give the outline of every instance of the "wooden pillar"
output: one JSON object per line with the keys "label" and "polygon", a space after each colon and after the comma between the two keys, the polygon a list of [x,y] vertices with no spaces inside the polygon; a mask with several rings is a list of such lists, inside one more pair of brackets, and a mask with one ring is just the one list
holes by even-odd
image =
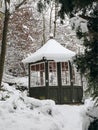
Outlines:
{"label": "wooden pillar", "polygon": [[28,82],[29,94],[30,97],[30,89],[31,85],[30,81],[31,77],[31,68],[29,63],[28,66],[28,75],[29,75],[28,79],[29,77]]}
{"label": "wooden pillar", "polygon": [[48,61],[45,61],[45,77],[46,89],[46,98],[49,98],[49,75],[48,72],[49,74],[48,69]]}
{"label": "wooden pillar", "polygon": [[59,61],[57,64],[57,74],[58,78],[57,76],[58,80],[57,78],[58,82],[58,97],[59,95],[58,99],[58,103],[60,103],[61,105],[62,101],[62,91],[61,93],[62,89],[61,86],[62,88],[61,81],[61,66]]}

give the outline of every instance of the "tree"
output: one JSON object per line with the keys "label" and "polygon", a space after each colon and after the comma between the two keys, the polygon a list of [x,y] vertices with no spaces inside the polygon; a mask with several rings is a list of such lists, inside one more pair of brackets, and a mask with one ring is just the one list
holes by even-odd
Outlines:
{"label": "tree", "polygon": [[45,32],[46,28],[46,24],[45,15],[47,11],[47,2],[49,1],[43,0],[44,1],[39,0],[38,3],[37,7],[38,5],[38,11],[41,12],[43,21],[43,38],[42,45],[45,44],[46,40]]}
{"label": "tree", "polygon": [[11,16],[9,21],[9,25],[7,43],[7,48],[5,62],[4,73],[10,74],[14,76],[21,76],[26,75],[28,71],[24,71],[24,65],[27,69],[26,65],[21,63],[22,59],[26,57],[30,52],[34,52],[38,46],[39,45],[41,44],[42,39],[41,35],[42,33],[42,29],[41,24],[42,26],[42,20],[40,20],[39,14],[34,5],[34,8],[33,6],[35,3],[31,1],[24,5],[20,7],[22,8],[20,8],[13,13],[15,14]]}
{"label": "tree", "polygon": [[87,33],[83,33],[81,27],[78,28],[77,33],[78,37],[80,38],[84,38],[84,40],[83,44],[85,48],[84,53],[77,56],[75,62],[78,69],[79,71],[80,69],[81,73],[85,75],[87,79],[88,83],[88,89],[87,89],[94,98],[97,97],[98,97],[98,0],[60,0],[58,1],[62,4],[61,9],[59,12],[59,14],[63,20],[64,18],[64,13],[65,13],[71,18],[76,16],[77,13],[78,17],[85,19],[87,22],[88,31]]}
{"label": "tree", "polygon": [[37,4],[38,10],[42,15],[43,17],[43,24],[44,22],[43,27],[43,32],[44,36],[43,34],[43,41],[46,41],[44,39],[46,39],[45,36],[46,25],[47,19],[45,16],[49,15],[49,19],[48,17],[49,21],[49,26],[48,24],[49,28],[49,33],[53,33],[54,37],[56,36],[57,25],[58,13],[59,7],[60,5],[58,0],[49,0],[51,1],[47,0],[42,0],[44,1],[40,0],[39,0]]}
{"label": "tree", "polygon": [[26,0],[23,0],[18,3],[17,4],[17,0],[15,5],[15,1],[10,2],[10,0],[3,0],[5,1],[2,0],[3,6],[2,4],[3,8],[2,6],[3,10],[2,14],[3,12],[4,14],[4,22],[3,27],[2,38],[1,47],[0,62],[0,87],[1,89],[1,85],[3,74],[4,66],[6,51],[7,39],[8,25],[10,16],[13,10],[9,7],[12,5],[13,9],[17,10],[20,6],[26,2]]}

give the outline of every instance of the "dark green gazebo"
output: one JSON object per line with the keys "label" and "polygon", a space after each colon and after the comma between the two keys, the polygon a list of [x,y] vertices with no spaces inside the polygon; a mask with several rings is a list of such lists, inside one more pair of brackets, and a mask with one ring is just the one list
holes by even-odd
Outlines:
{"label": "dark green gazebo", "polygon": [[24,63],[28,63],[29,67],[29,94],[32,98],[33,97],[40,99],[52,99],[56,101],[56,103],[62,104],[67,103],[80,103],[82,102],[83,92],[83,88],[82,84],[81,75],[77,71],[74,65],[72,65],[72,57],[76,56],[75,55],[75,53],[67,49],[61,45],[55,40],[51,38],[52,39],[48,40],[46,44],[45,44],[38,50],[30,56],[23,60]]}

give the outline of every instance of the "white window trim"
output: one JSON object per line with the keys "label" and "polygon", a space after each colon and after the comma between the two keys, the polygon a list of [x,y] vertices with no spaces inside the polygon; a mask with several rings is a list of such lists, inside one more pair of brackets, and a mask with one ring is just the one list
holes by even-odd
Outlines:
{"label": "white window trim", "polygon": [[[63,84],[62,81],[62,64],[63,62],[60,63],[61,73],[61,85],[64,86],[71,85],[70,80],[70,72],[69,68],[70,70],[69,66],[69,62],[66,63],[68,63],[68,67],[69,77],[68,75],[69,79],[69,84]],[[66,62],[65,60],[64,64]]]}
{"label": "white window trim", "polygon": [[51,81],[49,79],[50,70],[49,67],[50,62],[52,62],[56,63],[56,75],[57,81],[56,85],[51,85],[50,82],[49,82],[49,86],[58,86],[58,77],[57,70],[58,72],[57,67],[57,62],[53,61],[49,61],[48,64],[48,81]]}
{"label": "white window trim", "polygon": [[[76,66],[75,68],[75,64],[73,67],[75,76],[75,82],[72,83],[77,86],[81,86],[82,84],[80,70],[78,73]],[[80,81],[78,81],[77,77],[79,76]]]}
{"label": "white window trim", "polygon": [[30,88],[37,87],[45,87],[46,85],[46,81],[45,83],[46,79],[46,73],[44,79],[44,84],[43,85],[39,84],[41,85],[32,86],[33,84],[31,82],[31,69],[32,65],[36,65],[35,66],[39,64],[44,64],[44,73],[45,71],[45,62],[39,62],[41,63],[30,64]]}

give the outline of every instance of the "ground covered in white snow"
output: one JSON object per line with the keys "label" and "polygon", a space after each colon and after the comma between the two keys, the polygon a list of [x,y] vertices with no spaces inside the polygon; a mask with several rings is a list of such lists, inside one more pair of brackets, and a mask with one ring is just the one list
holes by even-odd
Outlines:
{"label": "ground covered in white snow", "polygon": [[95,113],[98,113],[98,109],[96,108],[94,111],[94,104],[90,102],[86,102],[86,104],[84,105],[56,105],[54,101],[50,100],[38,100],[33,98],[27,97],[26,92],[21,92],[18,90],[16,90],[14,86],[9,86],[8,84],[4,83],[3,82],[3,87],[1,92],[0,90],[0,130],[87,130],[88,126],[93,119],[92,118],[88,116],[88,114],[92,114],[92,116],[94,116],[98,117],[98,115]]}

